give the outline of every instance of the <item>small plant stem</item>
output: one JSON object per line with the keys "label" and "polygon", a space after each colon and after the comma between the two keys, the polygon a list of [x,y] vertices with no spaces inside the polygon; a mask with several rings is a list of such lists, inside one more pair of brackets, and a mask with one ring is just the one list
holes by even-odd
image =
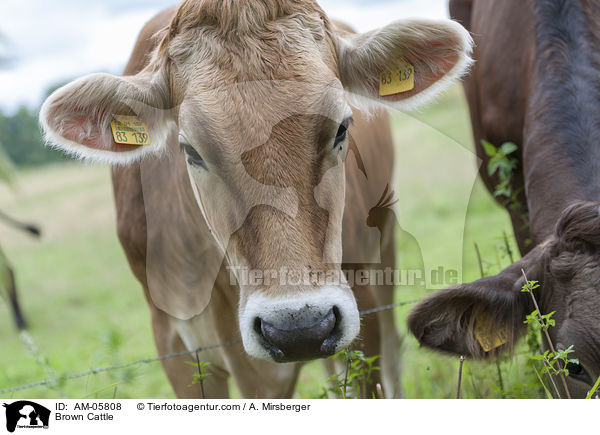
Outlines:
{"label": "small plant stem", "polygon": [[[532,291],[527,292],[530,294],[535,308],[537,311],[538,318],[542,327],[545,336],[551,351],[556,356],[556,351],[550,337],[544,322],[541,312],[536,299]],[[570,391],[569,391],[564,374],[561,371],[560,378],[568,399],[571,399]],[[526,283],[529,283],[525,271],[521,269],[523,275]],[[560,361],[556,362],[560,365]],[[553,376],[550,374],[551,380]]]}
{"label": "small plant stem", "polygon": [[462,381],[463,367],[465,359],[465,357],[464,356],[460,356],[459,365],[458,377],[457,390],[456,399],[461,399],[461,387]]}
{"label": "small plant stem", "polygon": [[472,371],[469,372],[472,387],[475,395],[475,397],[482,397],[481,391],[475,382]]}
{"label": "small plant stem", "polygon": [[346,367],[342,392],[343,399],[346,399],[346,393],[348,376],[350,365],[350,352],[349,350],[346,356]]}
{"label": "small plant stem", "polygon": [[[542,385],[543,389],[546,394],[547,398],[552,399],[553,397],[550,391],[549,390],[546,386],[541,376],[535,366],[533,366],[534,373],[535,373],[538,379]],[[556,388],[556,385],[553,386]]]}
{"label": "small plant stem", "polygon": [[198,372],[200,383],[202,399],[205,399],[205,394],[203,382],[203,375],[202,370],[200,366],[200,362],[199,358],[198,351],[196,351],[196,360],[197,364]]}
{"label": "small plant stem", "polygon": [[382,387],[380,383],[377,383],[376,386],[376,397],[379,399],[385,399],[385,395],[384,395]]}
{"label": "small plant stem", "polygon": [[[502,398],[505,398],[504,384],[501,370],[500,363],[498,359],[495,360],[499,384],[501,391]],[[481,277],[482,279],[485,275],[483,267],[483,263],[479,247],[477,243],[474,243],[475,249],[477,256]],[[506,233],[503,233],[505,238],[506,242],[508,242],[506,238]],[[511,261],[512,263],[512,254],[510,254]],[[509,248],[507,244],[507,251]]]}
{"label": "small plant stem", "polygon": [[505,248],[511,264],[514,263],[513,253],[511,248],[510,245],[507,234],[504,230],[503,233],[503,238],[505,246]]}
{"label": "small plant stem", "polygon": [[26,348],[31,357],[33,358],[38,366],[43,369],[46,374],[46,378],[50,380],[49,384],[51,388],[55,388],[64,396],[63,390],[58,377],[53,367],[44,353],[42,353],[34,339],[26,329],[19,332],[19,338]]}
{"label": "small plant stem", "polygon": [[485,276],[482,259],[479,247],[477,243],[474,243],[474,245],[478,261],[478,263],[480,271],[481,278],[484,278]]}
{"label": "small plant stem", "polygon": [[499,386],[500,384],[501,393],[501,397],[504,398],[506,397],[504,386],[503,378],[499,359],[497,357],[495,361],[497,371]]}
{"label": "small plant stem", "polygon": [[[549,370],[547,374],[553,387],[556,394],[559,399],[561,398],[561,396],[553,377]],[[543,359],[544,367],[545,365],[548,369],[552,368],[551,367],[546,358]]]}

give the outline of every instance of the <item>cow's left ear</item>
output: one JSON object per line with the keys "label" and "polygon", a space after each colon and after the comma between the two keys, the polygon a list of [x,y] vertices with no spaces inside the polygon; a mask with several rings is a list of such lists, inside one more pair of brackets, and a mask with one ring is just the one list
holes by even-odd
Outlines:
{"label": "cow's left ear", "polygon": [[396,22],[380,29],[362,34],[341,36],[338,41],[338,60],[340,76],[344,87],[350,94],[352,103],[361,108],[377,103],[400,109],[409,110],[426,103],[467,71],[472,61],[471,57],[473,41],[468,31],[459,24],[450,20],[439,21],[420,19],[410,19]]}
{"label": "cow's left ear", "polygon": [[534,281],[542,280],[543,260],[546,247],[538,246],[523,258],[498,274],[471,283],[456,286],[431,295],[422,300],[412,311],[408,319],[408,327],[423,346],[448,353],[476,358],[484,358],[512,349],[525,329],[524,321],[527,314],[533,310],[531,296],[521,291],[525,281],[522,273],[524,269],[528,280]]}
{"label": "cow's left ear", "polygon": [[[107,74],[93,74],[76,80],[57,90],[47,98],[40,111],[40,121],[48,144],[81,158],[117,164],[127,164],[140,159],[146,155],[156,154],[164,150],[176,124],[173,110],[169,110],[169,88],[162,74],[143,71],[136,76],[120,77]],[[128,129],[125,123],[136,123],[135,129],[126,135],[119,134]],[[116,120],[121,120],[114,128],[110,125]]]}

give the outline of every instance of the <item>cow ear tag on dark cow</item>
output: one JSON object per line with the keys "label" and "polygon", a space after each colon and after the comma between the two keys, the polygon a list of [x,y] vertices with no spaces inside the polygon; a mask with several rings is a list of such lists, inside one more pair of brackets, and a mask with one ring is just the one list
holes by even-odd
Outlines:
{"label": "cow ear tag on dark cow", "polygon": [[485,353],[500,347],[508,342],[508,337],[506,329],[503,327],[494,329],[489,317],[486,317],[483,313],[477,316],[475,324],[475,336]]}
{"label": "cow ear tag on dark cow", "polygon": [[413,90],[415,86],[415,71],[414,66],[409,63],[404,59],[400,59],[397,63],[389,67],[381,73],[379,91],[380,96],[387,96],[399,94]]}
{"label": "cow ear tag on dark cow", "polygon": [[135,116],[131,116],[117,115],[110,124],[115,143],[119,144],[139,146],[150,145],[150,138],[146,124]]}

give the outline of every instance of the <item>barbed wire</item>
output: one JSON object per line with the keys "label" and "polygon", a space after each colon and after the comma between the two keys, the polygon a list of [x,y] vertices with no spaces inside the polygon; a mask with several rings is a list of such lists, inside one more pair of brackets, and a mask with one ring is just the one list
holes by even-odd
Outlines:
{"label": "barbed wire", "polygon": [[410,300],[387,305],[368,310],[362,311],[360,313],[361,316],[363,316],[371,314],[389,310],[408,305],[414,304],[420,301],[420,299],[412,299],[414,300]]}
{"label": "barbed wire", "polygon": [[[116,365],[92,369],[79,373],[63,376],[53,375],[54,379],[40,381],[15,387],[0,390],[0,395],[16,392],[37,387],[50,386],[66,381],[76,379],[101,373],[125,369],[142,364],[149,364],[186,355],[195,355],[210,350],[227,347],[232,345],[241,343],[241,339],[237,339],[217,344],[200,347],[191,351],[184,351],[176,352],[156,357],[141,359],[120,365]],[[360,316],[364,316],[416,303],[421,299],[413,299],[366,310],[359,312]],[[21,337],[29,350],[36,349],[32,353],[38,361],[39,357],[39,351],[35,345],[31,336],[27,334]]]}
{"label": "barbed wire", "polygon": [[52,385],[61,381],[65,381],[84,377],[100,373],[124,369],[141,364],[148,364],[185,355],[190,355],[213,349],[225,347],[242,342],[238,339],[218,344],[200,347],[192,351],[184,351],[167,354],[158,357],[148,358],[138,360],[120,365],[111,366],[93,369],[80,373],[63,376],[59,376],[54,380],[46,380],[6,389],[0,390],[0,394],[5,394],[41,386],[45,386]]}

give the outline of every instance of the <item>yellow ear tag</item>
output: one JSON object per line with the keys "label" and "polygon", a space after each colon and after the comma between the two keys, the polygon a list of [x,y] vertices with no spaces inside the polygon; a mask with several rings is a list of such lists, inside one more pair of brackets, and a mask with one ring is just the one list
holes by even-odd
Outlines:
{"label": "yellow ear tag", "polygon": [[115,143],[120,144],[144,146],[145,145],[150,145],[150,138],[146,124],[134,116],[117,115],[110,125]]}
{"label": "yellow ear tag", "polygon": [[482,314],[476,317],[475,330],[475,336],[482,348],[486,353],[508,343],[508,335],[506,329],[503,327],[492,331],[492,326],[489,318]]}
{"label": "yellow ear tag", "polygon": [[413,90],[415,86],[415,67],[403,59],[400,59],[397,63],[389,67],[381,73],[379,91],[381,97],[407,92]]}

